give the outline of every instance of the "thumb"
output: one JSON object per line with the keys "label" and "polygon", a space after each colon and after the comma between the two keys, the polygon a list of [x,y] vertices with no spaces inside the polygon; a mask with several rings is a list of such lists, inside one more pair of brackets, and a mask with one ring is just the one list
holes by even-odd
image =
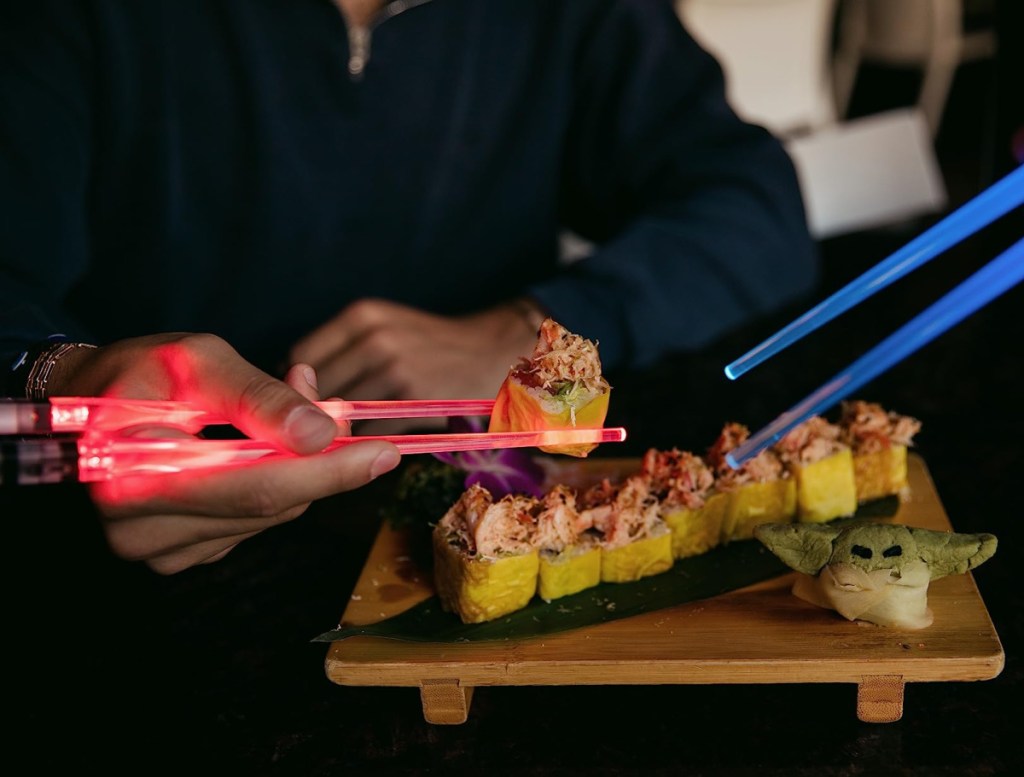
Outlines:
{"label": "thumb", "polygon": [[276,379],[241,359],[236,359],[208,371],[210,382],[220,385],[221,390],[217,392],[221,406],[220,411],[235,427],[251,438],[264,440],[278,447],[303,455],[322,451],[337,437],[348,432],[348,428],[342,428],[326,413],[313,403],[317,396],[315,373],[310,369],[299,366],[291,370],[285,382]]}
{"label": "thumb", "polygon": [[[301,453],[308,447],[314,452],[321,450],[334,439],[342,435],[349,436],[351,431],[348,422],[341,422],[331,419],[333,427],[330,431],[330,437],[325,444],[322,437],[330,427],[324,425],[320,416],[327,415],[314,406],[315,413],[308,413],[306,406],[299,406],[291,411],[285,422],[285,434],[290,438],[284,441],[294,450]],[[310,402],[316,402],[320,397],[316,372],[311,366],[304,364],[296,364],[289,369],[283,380]]]}

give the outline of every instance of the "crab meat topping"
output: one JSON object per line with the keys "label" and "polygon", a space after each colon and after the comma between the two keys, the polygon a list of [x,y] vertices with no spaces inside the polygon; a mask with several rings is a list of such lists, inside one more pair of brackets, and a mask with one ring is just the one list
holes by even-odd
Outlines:
{"label": "crab meat topping", "polygon": [[491,558],[507,554],[521,553],[532,549],[531,539],[534,525],[533,511],[538,500],[528,496],[509,494],[496,501],[488,490],[478,484],[472,484],[438,523],[449,543],[456,544],[470,554]]}
{"label": "crab meat topping", "polygon": [[538,549],[559,552],[576,543],[583,528],[577,507],[575,492],[567,486],[559,484],[550,489],[538,504],[535,519],[536,523],[532,541]]}
{"label": "crab meat topping", "polygon": [[879,404],[859,400],[842,402],[840,424],[843,441],[850,445],[856,454],[865,454],[887,449],[893,445],[911,446],[915,435],[920,431],[921,423],[918,419],[891,411],[887,411]]}
{"label": "crab meat topping", "polygon": [[778,479],[786,476],[785,467],[777,452],[769,448],[764,450],[744,463],[739,469],[733,469],[726,459],[726,454],[747,440],[750,429],[741,423],[731,422],[724,425],[717,439],[707,451],[706,458],[716,477],[715,485],[719,490],[729,491],[749,482],[766,482]]}
{"label": "crab meat topping", "polygon": [[551,318],[547,318],[541,325],[533,354],[529,359],[523,357],[513,371],[517,380],[526,386],[542,390],[551,394],[576,396],[582,394],[595,395],[603,393],[610,388],[603,375],[597,344],[571,332]]}
{"label": "crab meat topping", "polygon": [[494,503],[481,516],[475,528],[474,535],[477,553],[484,557],[496,557],[501,555],[522,553],[532,549],[532,535],[535,524],[533,514],[536,504],[536,499],[526,495],[509,494]]}
{"label": "crab meat topping", "polygon": [[621,547],[649,535],[652,529],[660,523],[657,498],[649,491],[646,477],[637,473],[617,485],[606,480],[584,493],[583,502],[585,506],[581,512],[584,524],[591,526],[602,534],[604,546],[609,549]]}
{"label": "crab meat topping", "polygon": [[694,509],[702,507],[709,491],[715,483],[714,474],[702,458],[690,452],[677,449],[659,450],[652,448],[647,451],[642,460],[641,471],[646,478],[651,492],[666,509],[685,508]]}
{"label": "crab meat topping", "polygon": [[812,416],[792,429],[777,442],[775,447],[784,462],[806,465],[822,460],[848,447],[841,439],[841,428],[836,424],[831,423],[821,416]]}
{"label": "crab meat topping", "polygon": [[462,493],[459,498],[438,522],[438,526],[448,542],[472,553],[476,551],[474,536],[474,530],[480,519],[493,502],[493,497],[489,490],[478,484],[473,484]]}

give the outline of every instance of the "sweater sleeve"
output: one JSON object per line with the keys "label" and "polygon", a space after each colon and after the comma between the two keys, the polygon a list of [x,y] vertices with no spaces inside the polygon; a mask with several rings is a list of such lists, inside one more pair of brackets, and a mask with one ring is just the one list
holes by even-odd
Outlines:
{"label": "sweater sleeve", "polygon": [[0,376],[5,376],[28,344],[61,332],[73,339],[88,339],[87,333],[61,311],[62,300],[81,274],[88,255],[86,195],[90,138],[89,79],[89,48],[77,4],[40,2],[6,4],[0,15],[0,359]]}
{"label": "sweater sleeve", "polygon": [[817,251],[808,231],[794,167],[780,142],[763,128],[742,122],[727,104],[721,66],[690,37],[668,3],[625,0],[615,3],[580,50],[575,106],[571,121],[561,206],[563,224],[596,246],[590,255],[571,264],[566,272],[533,287],[529,293],[565,325],[600,341],[603,361],[609,366],[647,366],[668,353],[698,350],[754,318],[771,312],[809,292],[817,280]]}

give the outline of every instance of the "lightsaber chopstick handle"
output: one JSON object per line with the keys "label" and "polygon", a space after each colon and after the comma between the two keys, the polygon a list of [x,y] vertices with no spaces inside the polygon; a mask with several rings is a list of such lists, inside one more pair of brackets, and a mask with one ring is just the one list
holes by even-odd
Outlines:
{"label": "lightsaber chopstick handle", "polygon": [[0,487],[66,483],[79,480],[78,463],[79,459],[78,440],[68,439],[0,440]]}
{"label": "lightsaber chopstick handle", "polygon": [[795,342],[933,258],[1008,212],[1024,203],[1024,164],[963,205],[881,262],[812,308],[724,368],[727,378],[736,379]]}
{"label": "lightsaber chopstick handle", "polygon": [[44,435],[82,432],[88,430],[118,431],[133,426],[148,424],[174,427],[184,429],[198,429],[207,424],[204,420],[209,414],[186,403],[169,401],[128,399],[105,397],[81,397],[55,396],[42,401],[32,401],[24,399],[0,398],[0,435]]}
{"label": "lightsaber chopstick handle", "polygon": [[810,417],[823,412],[1012,287],[1024,280],[1024,239],[1016,243],[908,323],[895,332],[807,397],[727,454],[726,459],[730,466],[738,468]]}

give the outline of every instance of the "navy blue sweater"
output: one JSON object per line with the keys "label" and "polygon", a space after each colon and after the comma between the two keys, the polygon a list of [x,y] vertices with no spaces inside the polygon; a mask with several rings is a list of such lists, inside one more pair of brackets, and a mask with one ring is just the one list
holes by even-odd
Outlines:
{"label": "navy blue sweater", "polygon": [[[667,0],[446,0],[392,2],[366,37],[352,36],[330,0],[30,0],[0,10],[0,350],[9,354],[56,331],[95,344],[160,331],[213,331],[267,370],[281,361],[291,343],[357,298],[376,295],[447,315],[470,311],[530,293],[568,328],[598,341],[607,368],[645,366],[668,352],[698,349],[736,326],[805,294],[816,280],[816,259],[791,161],[767,131],[740,122],[725,102],[721,69],[684,31]],[[596,246],[586,260],[560,263],[558,236],[569,229]]]}

